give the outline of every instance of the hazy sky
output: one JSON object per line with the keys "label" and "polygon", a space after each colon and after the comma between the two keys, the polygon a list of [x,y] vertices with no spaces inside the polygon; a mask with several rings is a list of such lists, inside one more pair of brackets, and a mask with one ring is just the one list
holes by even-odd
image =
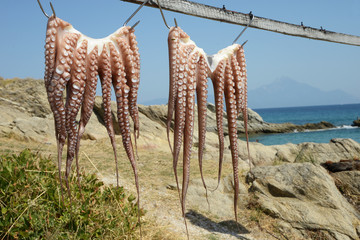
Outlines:
{"label": "hazy sky", "polygon": [[[250,90],[270,83],[282,77],[288,77],[324,90],[331,90],[340,89],[360,98],[360,47],[339,44],[288,36],[256,29],[249,28],[237,43],[249,40],[245,47],[248,70],[248,85]],[[2,0],[0,19],[0,76],[6,78],[21,77],[43,78],[44,64],[44,44],[47,19],[42,13],[35,0]],[[360,0],[307,0],[299,1],[277,0],[256,0],[252,1],[232,0],[225,1],[213,0],[195,0],[199,2],[218,7],[225,5],[227,9],[245,13],[252,11],[254,15],[291,23],[298,24],[302,21],[304,25],[318,28],[322,27],[328,30],[360,36]],[[133,18],[129,25],[138,20],[142,22],[135,28],[141,56],[141,79],[139,97],[139,103],[157,98],[166,98],[168,93],[168,61],[167,38],[168,30],[163,23],[158,9],[145,7]],[[76,29],[93,38],[103,38],[110,34],[120,27],[138,5],[115,0],[102,1],[98,0],[54,0],[53,2],[57,16],[71,23]],[[214,54],[219,50],[231,44],[234,39],[243,28],[242,26],[218,22],[165,11],[165,15],[170,25],[174,25],[172,19],[176,18],[179,26],[202,48],[209,54]],[[51,15],[50,2],[41,0],[46,12]]]}

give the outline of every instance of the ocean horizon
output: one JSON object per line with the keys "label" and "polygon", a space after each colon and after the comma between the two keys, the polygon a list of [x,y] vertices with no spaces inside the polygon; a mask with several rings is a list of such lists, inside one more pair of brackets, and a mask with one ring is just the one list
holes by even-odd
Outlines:
{"label": "ocean horizon", "polygon": [[[249,136],[250,141],[257,141],[265,145],[276,145],[289,143],[293,143],[295,144],[304,142],[327,143],[334,138],[350,138],[360,143],[360,128],[352,126],[353,121],[360,118],[360,103],[354,104],[323,105],[311,106],[288,107],[268,108],[264,108],[252,109],[262,117],[264,121],[271,123],[284,123],[288,122],[293,124],[302,125],[308,123],[317,123],[323,121],[331,122],[336,127],[331,129],[311,130],[301,132],[297,132],[273,134],[253,134]],[[244,140],[244,136],[240,138]]]}

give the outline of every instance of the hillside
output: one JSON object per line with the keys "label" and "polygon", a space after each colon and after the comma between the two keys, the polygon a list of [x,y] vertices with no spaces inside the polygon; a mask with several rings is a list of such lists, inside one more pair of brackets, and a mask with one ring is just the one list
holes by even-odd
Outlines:
{"label": "hillside", "polygon": [[[265,108],[292,107],[303,106],[328,105],[343,104],[358,103],[360,102],[360,98],[351,95],[341,90],[326,91],[316,88],[304,83],[301,83],[290,78],[282,78],[263,86],[253,89],[248,89],[248,95],[249,107],[254,109]],[[168,100],[167,98],[158,98],[143,102],[145,105],[166,104]],[[214,103],[214,96],[211,91],[208,96],[208,102]]]}
{"label": "hillside", "polygon": [[310,85],[298,82],[289,78],[282,78],[267,85],[254,89],[248,91],[248,96],[251,108],[269,108],[284,107],[305,106],[322,105],[343,104],[356,103],[360,102],[360,99],[350,95],[340,90],[326,91],[310,86]]}
{"label": "hillside", "polygon": [[[249,168],[246,143],[239,140],[240,170],[239,224],[234,223],[233,208],[233,191],[231,157],[229,149],[229,139],[225,137],[224,169],[221,184],[215,192],[209,192],[210,209],[206,203],[205,192],[200,179],[197,160],[198,140],[195,135],[191,165],[191,177],[187,200],[187,218],[191,239],[358,239],[360,235],[360,185],[360,172],[355,170],[331,173],[324,169],[320,164],[329,161],[337,162],[343,159],[360,159],[360,144],[350,139],[333,139],[327,144],[308,143],[265,146],[259,143],[251,143],[252,174],[248,174]],[[137,142],[139,158],[138,162],[141,191],[141,207],[147,210],[143,218],[144,239],[186,239],[185,231],[172,170],[172,158],[168,144],[164,124],[167,109],[165,105],[151,106],[140,106],[140,137]],[[2,152],[19,152],[25,148],[30,148],[47,156],[51,156],[55,162],[56,150],[53,119],[47,101],[43,81],[30,79],[1,79],[0,84],[0,148]],[[97,97],[93,115],[88,126],[80,147],[80,165],[86,172],[95,172],[101,180],[108,184],[116,183],[112,149],[102,119],[101,97]],[[204,157],[204,172],[208,186],[212,190],[217,183],[218,144],[213,106],[209,105],[208,109],[209,113],[206,140],[206,149]],[[120,183],[128,191],[135,193],[134,180],[131,168],[121,144],[121,137],[116,135],[120,172]],[[249,128],[254,132],[272,124],[263,122],[260,116],[251,111]],[[239,132],[242,132],[241,121],[239,121]],[[117,107],[113,104],[114,112]]]}

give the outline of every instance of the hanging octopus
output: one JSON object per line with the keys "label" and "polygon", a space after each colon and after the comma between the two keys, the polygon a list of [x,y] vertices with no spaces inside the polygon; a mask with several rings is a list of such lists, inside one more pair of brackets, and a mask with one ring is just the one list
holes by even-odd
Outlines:
{"label": "hanging octopus", "polygon": [[211,78],[214,86],[215,106],[219,143],[219,161],[218,184],[219,185],[221,175],[223,158],[224,146],[223,115],[224,96],[225,98],[226,108],[228,124],[228,128],[233,169],[234,181],[234,208],[235,218],[237,222],[237,206],[239,191],[238,163],[239,159],[237,140],[238,139],[237,130],[237,119],[241,112],[243,116],[247,145],[249,160],[250,158],[247,125],[247,79],[245,57],[243,47],[238,44],[234,44],[224,49],[220,50],[217,54],[210,57],[212,73]]}
{"label": "hanging octopus", "polygon": [[[183,30],[178,27],[171,27],[169,33],[168,40],[169,52],[170,82],[168,108],[167,123],[167,134],[169,143],[173,156],[173,168],[182,208],[182,214],[185,220],[185,203],[189,180],[191,151],[193,135],[195,103],[195,92],[197,96],[199,147],[198,155],[201,178],[206,192],[208,191],[204,180],[202,169],[202,164],[203,152],[205,144],[207,107],[207,78],[210,77],[214,86],[217,125],[219,140],[219,161],[218,186],[220,181],[223,158],[224,146],[223,115],[224,96],[226,105],[232,159],[233,167],[235,188],[234,199],[234,208],[235,218],[237,222],[237,203],[239,191],[238,166],[237,127],[236,120],[241,112],[243,115],[247,142],[248,144],[247,125],[247,83],[245,59],[242,45],[234,44],[224,49],[212,56],[207,56],[203,50],[197,46]],[[177,164],[182,143],[183,141],[183,179],[181,195],[180,194],[177,172]],[[170,136],[171,122],[175,113],[174,126],[174,135],[173,146],[171,146]]]}
{"label": "hanging octopus", "polygon": [[[173,166],[177,187],[181,201],[182,211],[183,218],[185,215],[185,202],[187,190],[189,182],[190,162],[194,126],[195,92],[197,96],[199,117],[199,136],[200,140],[199,151],[199,164],[201,169],[201,163],[205,141],[206,125],[207,76],[210,70],[206,61],[206,55],[204,51],[196,46],[190,39],[188,35],[179,28],[171,27],[168,39],[170,72],[170,85],[168,106],[167,133],[169,143],[173,156]],[[177,166],[181,145],[184,138],[183,157],[183,180],[181,196],[180,195],[177,171]],[[171,121],[175,111],[174,140],[172,149],[169,134],[170,133]],[[206,187],[201,170],[201,175],[205,189]]]}
{"label": "hanging octopus", "polygon": [[[139,120],[137,104],[137,94],[140,76],[140,58],[133,27],[123,26],[108,37],[101,39],[92,39],[75,30],[72,25],[53,15],[48,18],[45,49],[45,71],[44,80],[50,106],[54,116],[56,137],[58,150],[58,168],[61,188],[62,190],[61,171],[61,165],[62,153],[66,138],[68,143],[65,177],[68,192],[70,197],[69,178],[72,163],[75,156],[78,170],[78,155],[81,137],[90,118],[93,110],[98,76],[99,75],[101,83],[104,111],[104,122],[112,144],[116,166],[117,185],[119,185],[115,136],[111,113],[111,86],[115,91],[117,106],[117,116],[121,132],[123,145],[133,168],[139,204],[139,187],[135,156],[131,139],[130,116],[134,122],[135,138],[139,135]],[[80,121],[78,126],[75,119],[80,110]],[[66,99],[64,105],[63,96],[66,88]]]}

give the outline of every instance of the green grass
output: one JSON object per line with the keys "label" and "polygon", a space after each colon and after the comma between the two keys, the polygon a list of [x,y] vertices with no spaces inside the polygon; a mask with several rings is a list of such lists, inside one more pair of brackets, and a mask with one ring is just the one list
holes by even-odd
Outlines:
{"label": "green grass", "polygon": [[123,187],[118,188],[104,185],[94,174],[81,174],[81,194],[76,183],[77,179],[73,177],[70,182],[72,197],[71,203],[67,195],[63,195],[65,200],[61,202],[61,193],[59,185],[57,167],[49,158],[45,158],[28,150],[24,150],[19,155],[0,154],[0,239],[77,239],[132,239],[138,236],[137,230],[139,226],[137,217],[138,209],[134,196],[125,194]]}

